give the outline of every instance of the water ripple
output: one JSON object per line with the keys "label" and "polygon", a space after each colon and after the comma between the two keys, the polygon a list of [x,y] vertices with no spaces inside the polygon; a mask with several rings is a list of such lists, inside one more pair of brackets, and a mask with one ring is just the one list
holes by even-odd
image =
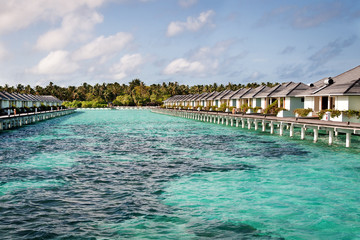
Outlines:
{"label": "water ripple", "polygon": [[[297,172],[283,166],[302,163],[310,164],[309,161],[318,157],[317,153],[301,147],[295,143],[281,141],[275,138],[188,120],[153,114],[149,112],[123,111],[90,111],[43,122],[12,131],[7,131],[0,134],[0,140],[3,144],[0,150],[1,161],[0,184],[0,235],[2,239],[91,239],[146,238],[191,239],[278,239],[288,233],[261,219],[246,221],[241,220],[242,209],[230,207],[239,205],[239,199],[226,198],[226,204],[222,207],[223,198],[211,199],[213,209],[208,209],[201,199],[197,199],[189,211],[188,207],[192,200],[194,192],[205,199],[209,195],[216,194],[216,185],[225,189],[227,184],[234,184],[232,178],[246,177],[246,184],[254,189],[247,189],[231,185],[229,196],[238,196],[239,188],[245,194],[254,191],[264,192],[254,181],[266,184],[272,183],[281,172],[293,176]],[[285,195],[290,189],[283,189]],[[299,177],[299,183],[305,179]],[[259,203],[262,199],[253,199]],[[211,187],[205,182],[212,182]],[[355,168],[346,168],[351,171]]]}

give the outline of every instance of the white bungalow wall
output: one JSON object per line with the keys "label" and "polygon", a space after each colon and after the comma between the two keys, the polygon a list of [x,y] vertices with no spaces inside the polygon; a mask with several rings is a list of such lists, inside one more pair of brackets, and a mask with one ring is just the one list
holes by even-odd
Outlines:
{"label": "white bungalow wall", "polygon": [[349,99],[349,110],[355,110],[359,111],[360,109],[360,96],[350,96],[348,97]]}
{"label": "white bungalow wall", "polygon": [[[314,110],[312,111],[316,111],[315,104],[315,97],[310,96],[306,96],[304,99],[304,107],[305,109],[310,108]],[[317,106],[318,108],[318,105]]]}
{"label": "white bungalow wall", "polygon": [[335,98],[335,109],[342,111],[347,110],[349,110],[349,96],[338,96],[336,97]]}
{"label": "white bungalow wall", "polygon": [[262,98],[260,99],[261,103],[261,108],[264,109],[267,107],[267,98]]}
{"label": "white bungalow wall", "polygon": [[335,109],[338,110],[342,111],[351,110],[355,110],[359,111],[360,109],[360,96],[335,96]]}

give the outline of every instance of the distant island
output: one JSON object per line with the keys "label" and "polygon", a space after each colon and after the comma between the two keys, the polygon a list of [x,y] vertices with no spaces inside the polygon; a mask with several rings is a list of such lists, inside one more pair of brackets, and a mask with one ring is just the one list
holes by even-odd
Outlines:
{"label": "distant island", "polygon": [[231,90],[237,90],[241,88],[252,88],[264,85],[271,87],[276,85],[279,83],[257,83],[237,84],[228,83],[227,85],[220,84],[198,85],[188,86],[190,85],[180,85],[176,82],[171,82],[167,83],[147,85],[139,79],[135,79],[128,83],[130,84],[107,83],[91,85],[84,82],[81,86],[75,86],[61,87],[56,85],[51,82],[45,87],[37,86],[33,88],[29,85],[25,86],[21,84],[16,85],[15,87],[6,85],[4,86],[0,86],[0,91],[3,91],[13,93],[18,93],[40,95],[51,95],[56,97],[64,102],[63,105],[76,108],[81,107],[85,108],[98,107],[106,107],[110,103],[117,106],[158,106],[163,104],[163,101],[174,95],[199,94],[205,92]]}

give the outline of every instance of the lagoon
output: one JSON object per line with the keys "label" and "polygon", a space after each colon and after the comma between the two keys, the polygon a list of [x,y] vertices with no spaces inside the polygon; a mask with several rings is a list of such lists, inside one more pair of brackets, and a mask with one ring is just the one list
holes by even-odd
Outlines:
{"label": "lagoon", "polygon": [[358,150],[299,141],[248,130],[195,121],[152,113],[147,110],[85,111],[0,133],[0,239],[122,239],[126,238],[147,239],[320,239],[353,239],[360,238],[359,182],[360,178],[360,155]]}

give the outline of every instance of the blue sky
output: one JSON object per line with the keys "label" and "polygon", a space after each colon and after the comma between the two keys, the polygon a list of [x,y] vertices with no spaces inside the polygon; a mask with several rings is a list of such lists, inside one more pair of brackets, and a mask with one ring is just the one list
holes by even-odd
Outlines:
{"label": "blue sky", "polygon": [[175,81],[187,85],[219,83],[280,82],[292,81],[309,83],[325,77],[334,76],[359,65],[360,41],[360,2],[356,0],[329,1],[321,0],[302,1],[234,0],[51,0],[0,0],[0,84],[46,85],[51,81],[59,86],[80,85],[84,82],[92,84],[107,82],[127,83],[137,77],[147,84]]}

